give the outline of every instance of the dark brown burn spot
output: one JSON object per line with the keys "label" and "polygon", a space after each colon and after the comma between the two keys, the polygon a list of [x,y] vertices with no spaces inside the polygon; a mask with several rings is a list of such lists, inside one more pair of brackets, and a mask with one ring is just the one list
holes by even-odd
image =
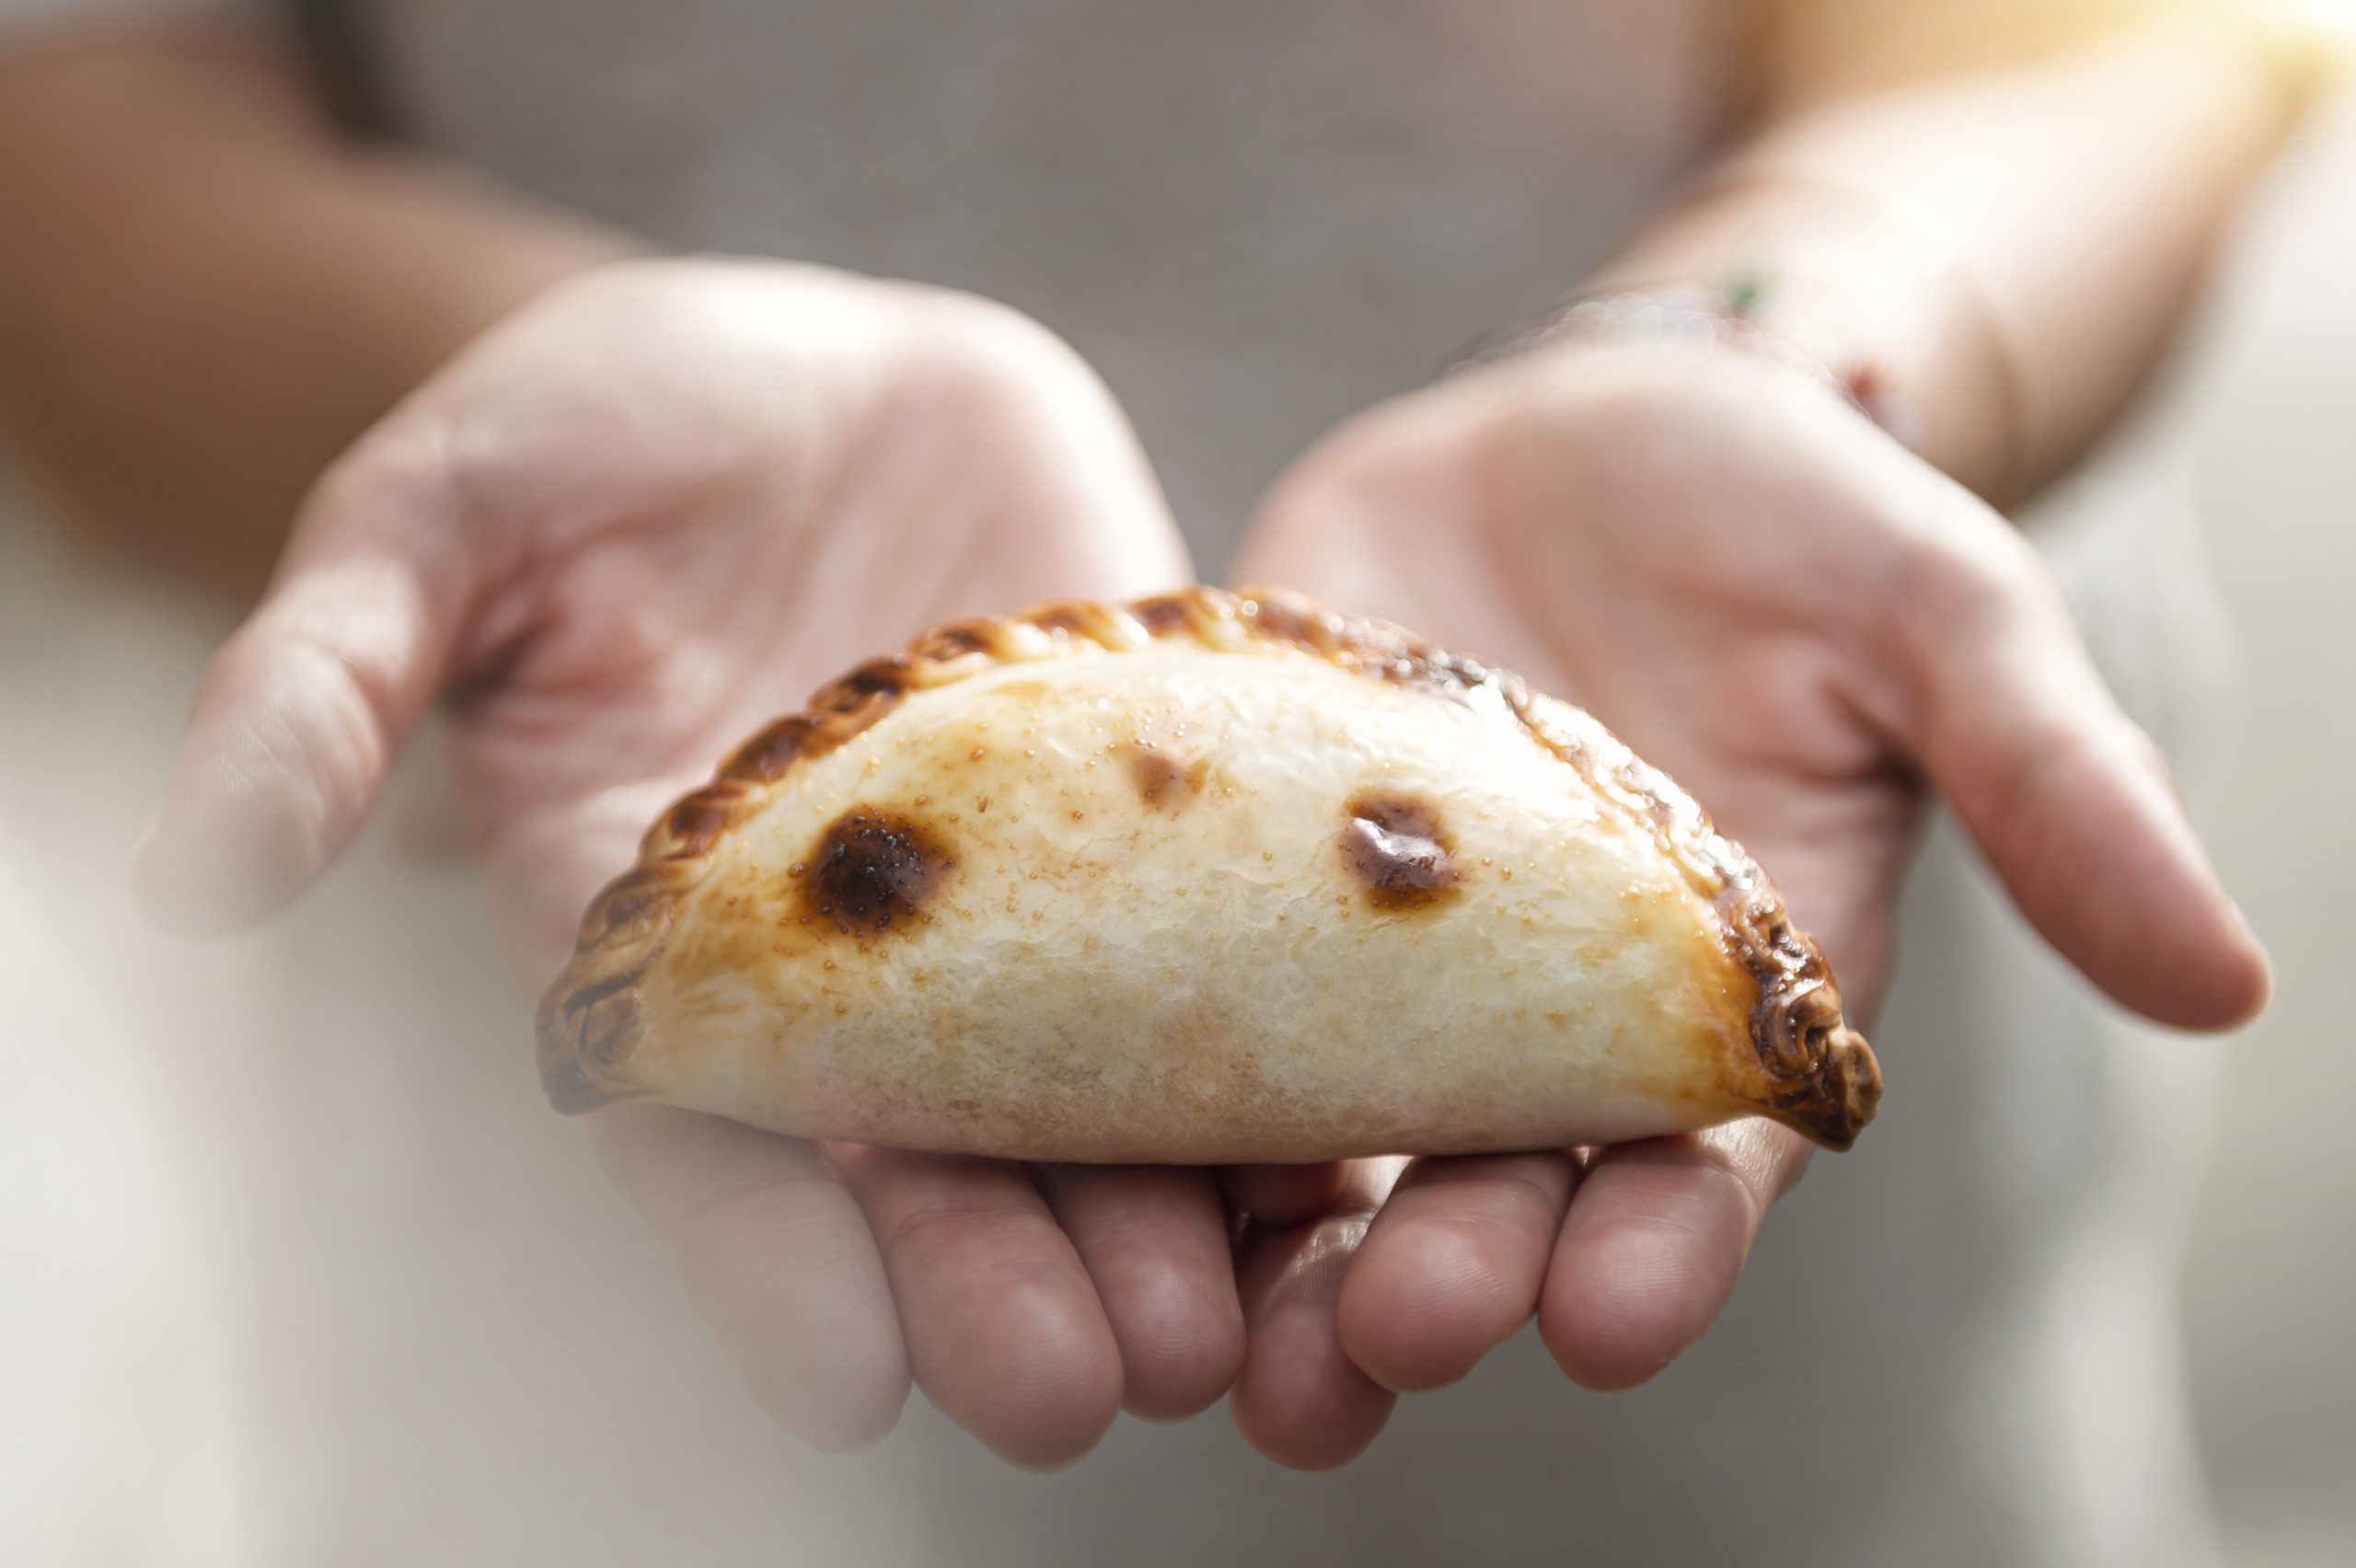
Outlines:
{"label": "dark brown burn spot", "polygon": [[802,870],[800,893],[805,918],[815,916],[848,935],[880,935],[923,917],[924,905],[956,863],[938,837],[921,824],[899,813],[859,806],[838,817],[823,834]]}
{"label": "dark brown burn spot", "polygon": [[1153,810],[1177,811],[1202,792],[1209,775],[1208,758],[1199,758],[1185,767],[1161,751],[1141,744],[1132,753],[1129,761],[1131,776],[1142,802]]}
{"label": "dark brown burn spot", "polygon": [[1407,797],[1364,792],[1348,801],[1339,846],[1345,864],[1368,889],[1369,901],[1377,909],[1397,912],[1426,907],[1455,893],[1461,880],[1436,811],[1425,802]]}

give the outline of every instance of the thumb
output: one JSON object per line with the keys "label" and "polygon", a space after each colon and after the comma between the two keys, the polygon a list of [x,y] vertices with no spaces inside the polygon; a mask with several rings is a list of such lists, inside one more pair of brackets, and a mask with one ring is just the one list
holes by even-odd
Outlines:
{"label": "thumb", "polygon": [[440,683],[469,592],[469,568],[461,546],[441,444],[416,432],[373,435],[322,478],[305,505],[277,573],[256,610],[211,660],[157,820],[137,856],[133,875],[144,904],[161,923],[191,933],[220,933],[251,925],[286,905],[343,849],[371,808],[394,756]]}
{"label": "thumb", "polygon": [[2272,985],[2266,953],[2218,878],[2185,814],[2157,748],[2119,706],[2090,660],[2062,593],[2033,549],[2009,526],[1991,517],[1992,529],[1965,528],[1967,544],[1899,595],[1886,622],[1885,667],[1899,673],[1907,690],[1893,727],[1954,808],[2029,921],[2090,979],[2121,1003],[2161,1022],[2199,1030],[2234,1027],[2262,1010]]}

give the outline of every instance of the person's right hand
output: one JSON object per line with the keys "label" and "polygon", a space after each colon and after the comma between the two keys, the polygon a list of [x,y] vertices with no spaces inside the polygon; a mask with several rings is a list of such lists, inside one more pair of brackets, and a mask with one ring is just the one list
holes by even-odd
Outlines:
{"label": "person's right hand", "polygon": [[[663,261],[603,267],[560,284],[486,335],[387,417],[318,484],[264,602],[213,662],[140,881],[151,903],[182,926],[238,927],[271,912],[320,871],[359,827],[401,742],[437,693],[447,701],[463,791],[486,846],[502,931],[531,984],[551,975],[595,886],[628,865],[642,825],[733,745],[849,663],[945,618],[1066,594],[1131,595],[1185,581],[1189,566],[1136,441],[1102,385],[1060,340],[1013,312],[967,296],[787,265]],[[699,1309],[764,1406],[791,1432],[829,1448],[870,1443],[893,1426],[913,1378],[941,1410],[1011,1460],[1054,1464],[1091,1447],[1121,1408],[1165,1420],[1203,1408],[1225,1392],[1243,1355],[1243,1328],[1220,1196],[1206,1170],[1025,1167],[802,1143],[681,1111],[621,1104],[591,1119],[606,1166],[668,1243]]]}
{"label": "person's right hand", "polygon": [[[1838,974],[1850,1018],[1869,1032],[1896,962],[1900,894],[1929,792],[1942,794],[2029,921],[2090,980],[2124,1006],[2179,1028],[2232,1028],[2263,1008],[2270,982],[2266,955],[2212,869],[2154,747],[2111,698],[2038,552],[2012,525],[1814,379],[1733,350],[1695,357],[1684,344],[1560,342],[1403,396],[1352,419],[1304,455],[1264,503],[1242,571],[1401,622],[1583,705],[1679,782],[1769,873]],[[1288,1355],[1273,1361],[1256,1297],[1247,1316],[1253,1348],[1230,1401],[1264,1449],[1291,1464],[1328,1465],[1371,1442],[1398,1393],[1453,1383],[1530,1320],[1569,1378],[1601,1390],[1647,1382],[1699,1340],[1729,1299],[1771,1207],[1800,1180],[1812,1147],[1787,1127],[1749,1117],[1706,1131],[1588,1150],[1416,1161],[1390,1193],[1356,1171],[1330,1208],[1268,1229],[1243,1271],[1292,1274]]]}

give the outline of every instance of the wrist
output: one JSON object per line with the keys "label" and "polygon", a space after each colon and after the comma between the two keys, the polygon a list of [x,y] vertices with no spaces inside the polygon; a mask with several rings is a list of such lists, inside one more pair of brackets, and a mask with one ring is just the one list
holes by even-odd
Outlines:
{"label": "wrist", "polygon": [[1725,351],[1764,363],[1837,397],[1910,449],[1919,446],[1919,420],[1908,400],[1892,388],[1879,365],[1860,358],[1835,360],[1809,345],[1825,335],[1770,325],[1764,307],[1770,292],[1766,279],[1744,272],[1714,288],[1689,284],[1613,290],[1576,295],[1554,310],[1492,335],[1472,346],[1450,366],[1451,374],[1530,354],[1574,348],[1656,347],[1697,363]]}
{"label": "wrist", "polygon": [[1934,466],[2000,503],[2026,490],[2031,465],[2015,368],[2000,329],[1965,268],[1934,229],[1872,197],[1834,184],[1748,168],[1718,179],[1663,213],[1588,282],[1603,291],[1701,286],[1723,292],[1732,279],[1755,280],[1747,313],[1754,323],[1844,375],[1861,375],[1871,394],[1904,410],[1906,443]]}

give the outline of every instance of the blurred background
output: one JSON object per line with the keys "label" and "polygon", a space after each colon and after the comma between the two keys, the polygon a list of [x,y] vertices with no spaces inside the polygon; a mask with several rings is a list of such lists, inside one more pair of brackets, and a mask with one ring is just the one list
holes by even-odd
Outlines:
{"label": "blurred background", "polygon": [[2200,1201],[2185,1279],[2196,1406],[2234,1562],[2258,1565],[2344,1562],[2356,1543],[2356,1176],[2338,1105],[2356,1089],[2356,1060],[2335,992],[2346,971],[2339,893],[2356,869],[2356,847],[2344,828],[2356,800],[2356,703],[2348,682],[2356,666],[2356,308],[2336,282],[2356,259],[2356,119],[2340,112],[2251,222],[2198,351],[2183,364],[2159,442],[2185,441],[2193,496],[2208,524],[2212,559],[2242,644],[2242,732],[2235,768],[2210,832],[2223,872],[2273,950],[2280,990],[2269,1014],[2230,1043],[2212,1177]]}
{"label": "blurred background", "polygon": [[[291,916],[253,936],[197,948],[156,936],[130,906],[124,874],[158,794],[202,660],[238,612],[75,545],[0,465],[0,859],[33,895],[0,911],[0,1560],[44,1563],[321,1562],[543,1561],[594,1548],[633,1561],[707,1561],[688,1542],[746,1539],[758,1524],[742,1499],[806,1517],[810,1560],[892,1554],[939,1528],[913,1515],[896,1542],[887,1506],[863,1515],[868,1534],[831,1536],[841,1495],[881,1484],[797,1454],[752,1413],[688,1320],[658,1249],[603,1184],[574,1126],[548,1115],[529,1069],[524,1009],[497,970],[479,885],[430,741],[407,756],[391,800],[355,854]],[[2240,645],[2234,762],[2207,815],[2218,859],[2279,963],[2275,1007],[2243,1035],[2214,1043],[2221,1110],[2200,1197],[2183,1278],[2193,1399],[2227,1561],[2246,1568],[2324,1568],[2356,1561],[2356,1180],[2342,1130],[2356,1076],[2343,1000],[2347,889],[2356,883],[2356,115],[2339,106],[2314,126],[2244,222],[2212,297],[2139,415],[2038,511],[2034,525],[2066,536],[2077,517],[2138,508],[2198,512]],[[1236,1507],[1315,1514],[1318,1480],[1268,1470]],[[663,1497],[629,1499],[620,1444],[664,1455]],[[1149,1457],[1169,1435],[1126,1424],[1117,1440]],[[710,1419],[641,1425],[638,1415],[691,1408]]]}

